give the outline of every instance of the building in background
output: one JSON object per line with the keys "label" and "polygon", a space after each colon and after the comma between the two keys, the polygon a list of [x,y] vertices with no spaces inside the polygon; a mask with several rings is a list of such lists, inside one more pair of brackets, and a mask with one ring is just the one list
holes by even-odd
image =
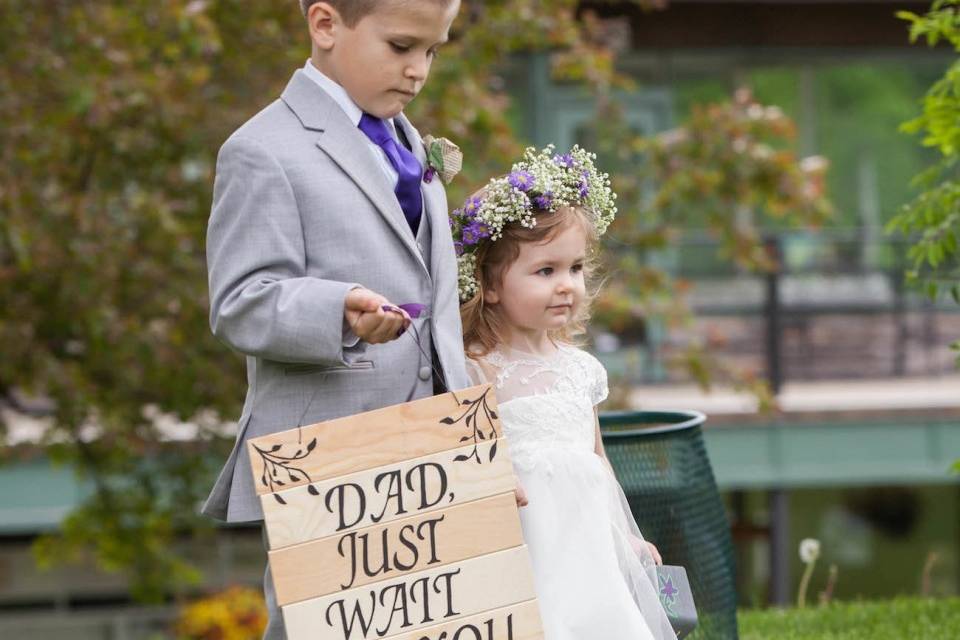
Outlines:
{"label": "building in background", "polygon": [[[691,301],[701,323],[698,331],[715,337],[715,350],[745,367],[776,374],[786,413],[775,418],[755,416],[749,398],[722,393],[704,399],[667,365],[687,335],[669,327],[650,326],[639,344],[618,335],[603,357],[614,374],[635,388],[631,399],[640,407],[704,408],[711,416],[707,438],[719,484],[725,492],[740,560],[740,599],[746,605],[790,601],[800,564],[796,552],[798,539],[817,536],[824,544],[822,569],[834,562],[839,567],[835,598],[884,597],[902,593],[956,594],[960,589],[960,483],[946,468],[960,455],[960,382],[946,344],[960,334],[960,317],[954,308],[929,305],[900,286],[903,248],[884,236],[883,225],[910,196],[910,181],[927,159],[915,140],[897,131],[899,124],[918,112],[918,100],[950,60],[942,52],[908,46],[906,25],[893,16],[897,9],[926,10],[927,3],[873,1],[829,2],[672,2],[665,8],[645,12],[632,4],[582,3],[600,19],[605,38],[622,48],[622,70],[637,80],[639,90],[621,96],[631,127],[648,135],[680,124],[695,104],[727,99],[738,86],[750,86],[760,101],[780,106],[798,122],[801,152],[828,157],[830,190],[838,215],[823,233],[797,232],[778,236],[785,266],[776,282],[738,272],[715,260],[711,240],[698,237],[648,258],[693,282]],[[38,534],[56,527],[65,513],[83,497],[85,485],[66,470],[51,470],[46,459],[0,467],[0,637],[102,639],[144,638],[165,626],[171,610],[144,610],[131,605],[124,582],[87,564],[46,573],[37,570],[28,548]],[[517,58],[502,75],[513,96],[516,120],[532,142],[563,147],[591,140],[596,100],[584,90],[551,82],[548,53]],[[205,573],[205,589],[262,580],[263,549],[258,528],[224,528],[191,545],[191,553]]]}

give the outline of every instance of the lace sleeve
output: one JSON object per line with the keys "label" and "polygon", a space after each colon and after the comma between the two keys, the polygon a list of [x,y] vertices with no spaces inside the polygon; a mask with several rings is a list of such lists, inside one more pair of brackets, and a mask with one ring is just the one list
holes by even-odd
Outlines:
{"label": "lace sleeve", "polygon": [[585,357],[588,359],[591,375],[589,392],[591,401],[594,405],[598,405],[608,398],[609,393],[608,382],[608,376],[605,368],[600,361],[593,356],[584,352]]}

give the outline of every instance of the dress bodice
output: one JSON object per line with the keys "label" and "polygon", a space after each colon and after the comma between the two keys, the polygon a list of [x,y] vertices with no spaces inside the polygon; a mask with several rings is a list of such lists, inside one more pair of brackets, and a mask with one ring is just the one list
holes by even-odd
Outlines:
{"label": "dress bodice", "polygon": [[557,351],[546,357],[501,348],[477,359],[468,359],[467,371],[475,383],[491,383],[497,398],[499,416],[519,486],[523,487],[529,503],[519,510],[524,539],[529,551],[545,638],[553,640],[581,640],[588,637],[609,640],[677,640],[658,598],[658,582],[654,562],[610,465],[595,452],[595,406],[608,396],[607,372],[595,357],[575,347],[561,345]]}
{"label": "dress bodice", "polygon": [[608,393],[607,378],[604,368],[592,355],[575,347],[561,344],[556,352],[546,357],[500,348],[477,360],[468,359],[468,371],[475,383],[492,383],[497,399],[501,421],[514,464],[520,469],[529,468],[540,460],[540,453],[556,448],[575,449],[591,453],[595,448],[595,427],[594,406],[605,399]]}

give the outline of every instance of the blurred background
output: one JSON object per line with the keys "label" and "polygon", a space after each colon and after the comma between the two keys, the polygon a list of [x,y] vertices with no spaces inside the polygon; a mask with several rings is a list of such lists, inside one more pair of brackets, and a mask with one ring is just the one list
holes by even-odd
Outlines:
{"label": "blurred background", "polygon": [[[818,538],[822,550],[808,599],[954,598],[960,591],[960,411],[957,182],[960,23],[955,4],[879,0],[766,2],[661,0],[609,2],[464,1],[454,32],[409,114],[422,132],[450,137],[465,151],[465,168],[448,189],[451,208],[493,174],[502,172],[527,144],[594,148],[620,195],[618,220],[605,240],[604,285],[589,338],[591,348],[607,365],[614,387],[606,409],[695,409],[709,414],[704,436],[734,543],[737,601],[744,609],[793,604],[805,564],[796,551],[801,539]],[[195,513],[231,444],[245,389],[243,361],[208,335],[204,240],[217,148],[235,128],[273,100],[309,54],[308,36],[295,0],[50,1],[0,3],[0,301],[0,637],[33,639],[255,638],[264,616],[258,601],[264,556],[259,528],[215,525]]]}

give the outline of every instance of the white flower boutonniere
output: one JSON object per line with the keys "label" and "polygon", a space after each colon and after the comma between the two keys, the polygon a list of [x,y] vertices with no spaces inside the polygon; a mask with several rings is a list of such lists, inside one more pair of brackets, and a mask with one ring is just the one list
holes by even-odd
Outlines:
{"label": "white flower boutonniere", "polygon": [[438,138],[428,135],[423,138],[428,167],[424,173],[424,181],[429,183],[437,174],[445,184],[449,184],[455,175],[461,171],[463,155],[458,146],[446,138]]}

